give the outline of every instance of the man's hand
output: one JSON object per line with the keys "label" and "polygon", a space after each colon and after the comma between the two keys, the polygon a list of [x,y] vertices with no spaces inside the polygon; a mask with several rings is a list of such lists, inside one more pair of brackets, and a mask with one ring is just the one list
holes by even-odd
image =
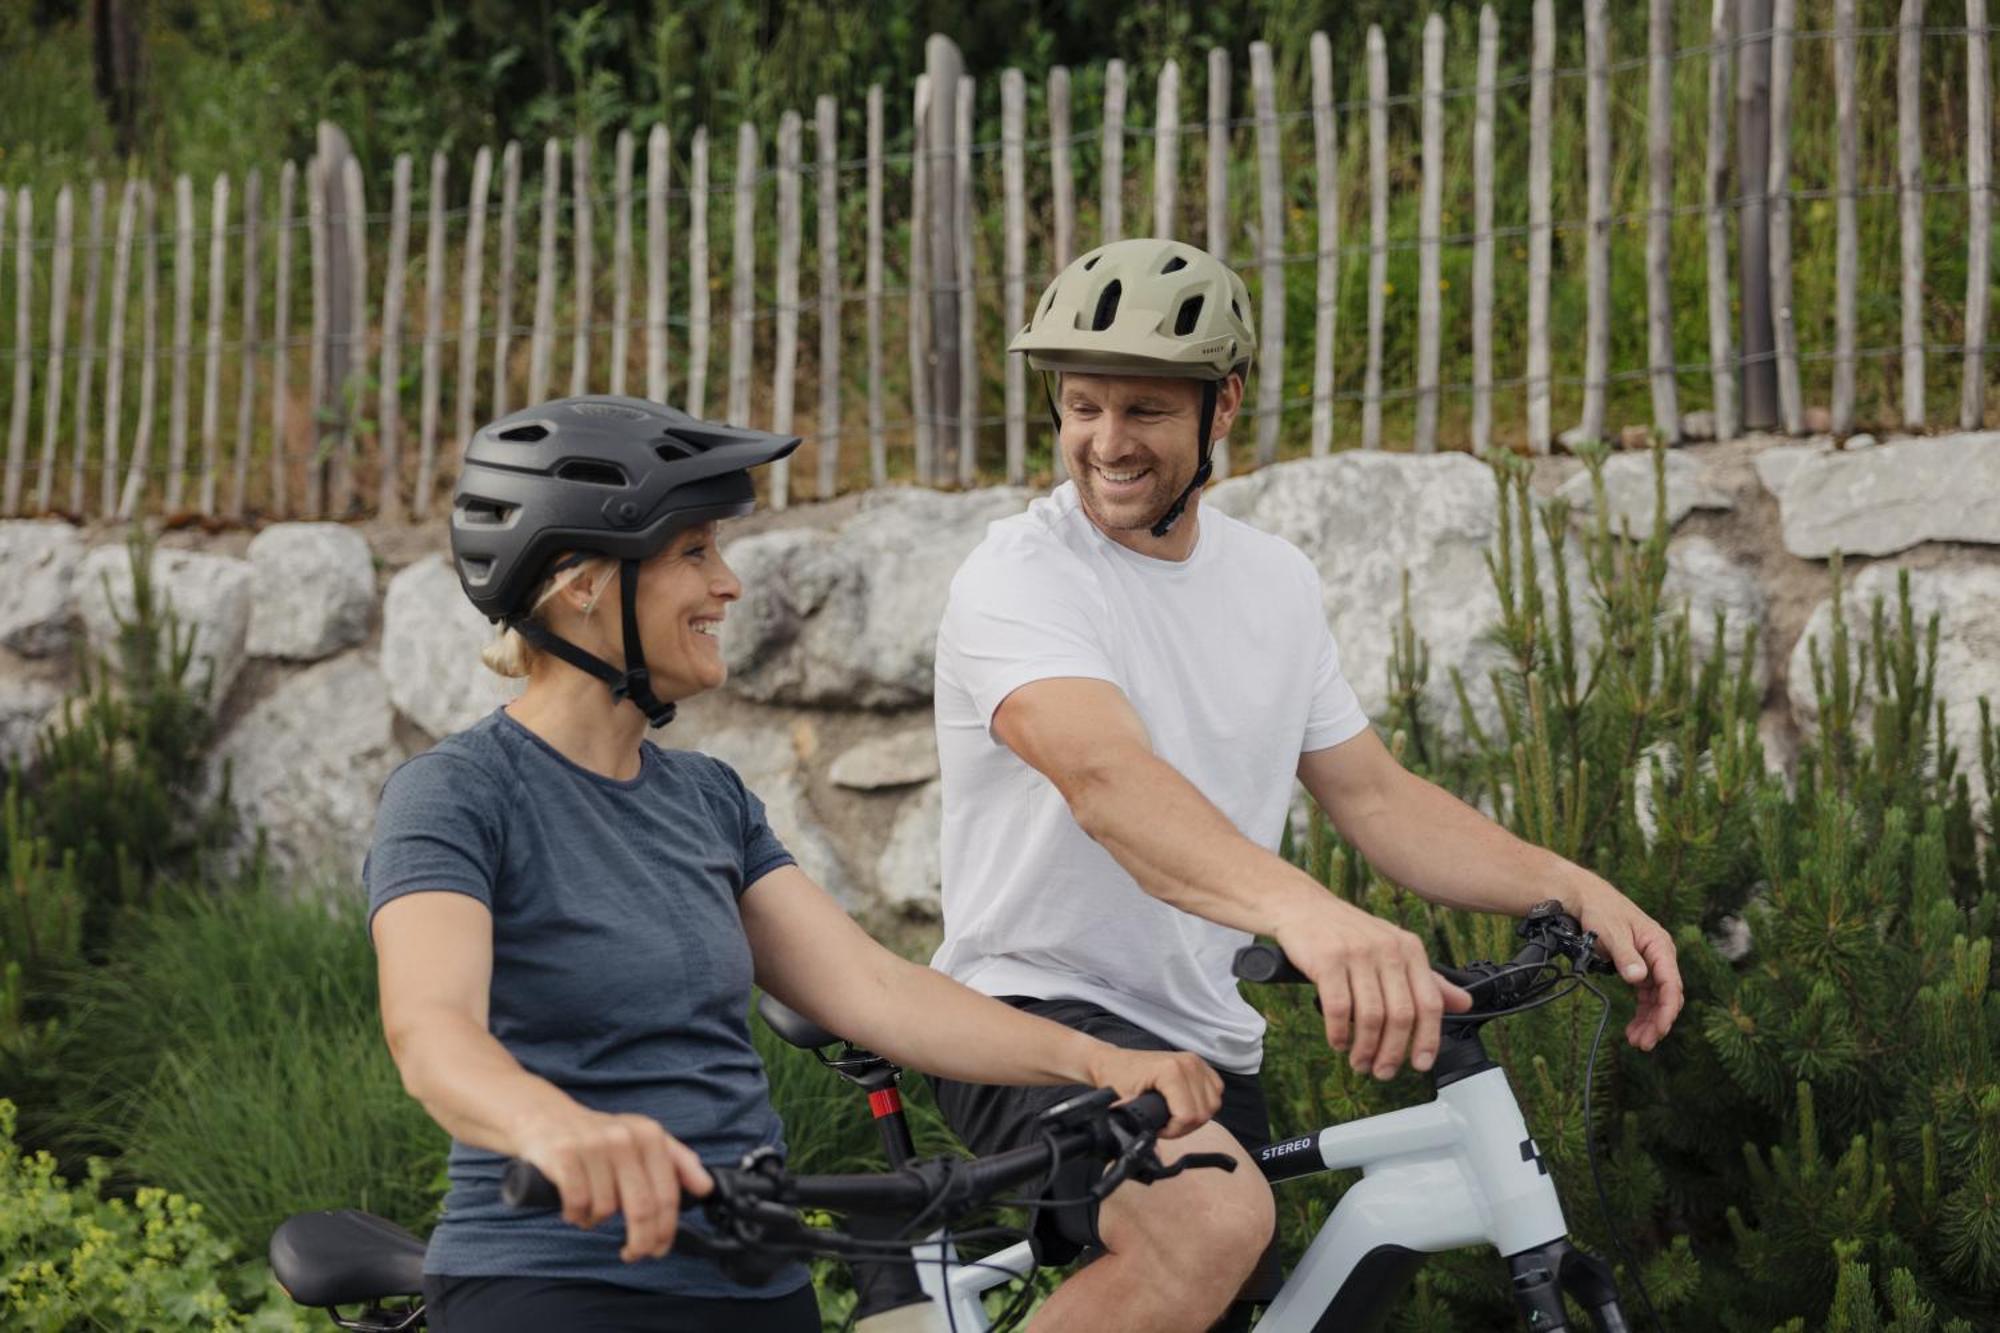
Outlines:
{"label": "man's hand", "polygon": [[1429,1071],[1437,1054],[1442,1014],[1470,1009],[1471,997],[1433,972],[1427,950],[1416,935],[1327,894],[1319,894],[1278,926],[1273,936],[1289,958],[1313,980],[1318,989],[1328,1043],[1335,1050],[1348,1051],[1351,1068],[1383,1080],[1392,1079],[1407,1058],[1414,1069]]}
{"label": "man's hand", "polygon": [[1178,1138],[1209,1122],[1221,1105],[1222,1080],[1200,1057],[1186,1052],[1134,1050],[1099,1042],[1086,1081],[1093,1087],[1112,1087],[1125,1102],[1148,1090],[1158,1090],[1168,1103],[1170,1118],[1158,1137],[1165,1139]]}
{"label": "man's hand", "polygon": [[1612,960],[1620,976],[1636,989],[1638,1010],[1624,1033],[1630,1045],[1649,1052],[1668,1034],[1684,1003],[1684,988],[1678,967],[1676,946],[1666,930],[1610,884],[1593,876],[1583,891],[1568,896],[1582,927],[1597,934],[1601,950]]}

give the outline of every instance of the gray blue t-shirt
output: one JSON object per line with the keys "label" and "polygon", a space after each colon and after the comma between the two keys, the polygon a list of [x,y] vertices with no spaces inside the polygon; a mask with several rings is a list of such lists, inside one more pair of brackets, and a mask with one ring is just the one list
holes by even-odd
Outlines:
{"label": "gray blue t-shirt", "polygon": [[[424,891],[462,892],[486,905],[494,918],[489,1030],[522,1065],[595,1110],[651,1115],[709,1164],[729,1164],[761,1145],[782,1145],[782,1129],[747,1024],[754,971],[736,900],[749,885],[793,859],[769,829],[761,803],[726,764],[702,754],[642,744],[640,773],[628,782],[607,778],[574,764],[500,709],[401,766],[385,783],[364,876],[372,914],[397,896]],[[708,1263],[672,1253],[663,1260],[619,1261],[623,1222],[615,1217],[586,1232],[551,1214],[512,1210],[497,1197],[503,1158],[455,1141],[449,1156],[450,1191],[427,1253],[426,1272],[457,1276],[514,1275],[590,1279],[690,1296],[778,1296],[807,1280],[803,1266],[788,1270],[769,1286],[744,1289]]]}

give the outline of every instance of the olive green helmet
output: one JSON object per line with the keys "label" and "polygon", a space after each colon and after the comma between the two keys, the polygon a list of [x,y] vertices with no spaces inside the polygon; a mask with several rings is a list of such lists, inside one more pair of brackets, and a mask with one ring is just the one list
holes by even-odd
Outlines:
{"label": "olive green helmet", "polygon": [[1047,287],[1031,320],[1012,341],[1008,351],[1025,353],[1035,370],[1110,375],[1159,375],[1218,381],[1247,370],[1257,350],[1246,284],[1236,272],[1203,249],[1170,239],[1142,238],[1111,242],[1088,252],[1068,265]]}

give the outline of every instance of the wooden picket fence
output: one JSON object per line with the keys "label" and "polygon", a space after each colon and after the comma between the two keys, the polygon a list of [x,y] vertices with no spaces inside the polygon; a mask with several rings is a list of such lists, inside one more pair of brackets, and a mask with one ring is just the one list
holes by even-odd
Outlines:
{"label": "wooden picket fence", "polygon": [[[1047,74],[1045,145],[1029,144],[1026,79],[1004,70],[998,143],[976,139],[974,84],[950,40],[935,36],[908,100],[913,151],[885,153],[886,95],[868,90],[863,157],[843,160],[835,99],[817,99],[809,163],[799,114],[782,117],[769,170],[757,126],[737,126],[733,177],[713,179],[709,130],[693,130],[680,183],[670,128],[615,134],[609,195],[597,190],[591,137],[544,144],[536,205],[518,142],[495,152],[479,148],[456,206],[447,156],[433,154],[422,202],[422,291],[409,291],[415,162],[396,158],[381,216],[341,132],[323,125],[313,159],[281,165],[270,211],[260,170],[212,181],[203,231],[194,182],[180,175],[167,203],[149,180],[127,179],[113,203],[104,181],[86,187],[80,236],[75,189],[60,188],[45,232],[29,189],[0,190],[0,254],[13,227],[13,366],[1,514],[427,517],[449,489],[461,444],[480,421],[557,393],[627,392],[787,433],[800,426],[801,314],[816,312],[813,494],[828,497],[849,481],[841,452],[866,441],[866,478],[958,486],[1028,479],[1031,421],[1046,429],[1020,358],[1005,358],[1002,412],[982,417],[982,359],[1025,321],[1031,289],[1079,251],[1074,147],[1097,140],[1099,241],[1127,235],[1126,141],[1151,140],[1151,233],[1181,234],[1182,141],[1206,140],[1204,233],[1185,236],[1242,265],[1258,293],[1262,364],[1286,364],[1286,268],[1315,265],[1310,395],[1288,395],[1283,374],[1260,375],[1248,415],[1256,464],[1277,458],[1284,418],[1306,409],[1311,454],[1333,448],[1335,404],[1358,399],[1360,447],[1384,447],[1384,404],[1412,407],[1411,448],[1436,449],[1443,398],[1469,396],[1469,446],[1492,447],[1496,393],[1519,393],[1531,450],[1555,443],[1550,316],[1552,236],[1570,226],[1583,233],[1587,308],[1577,439],[1605,436],[1607,388],[1626,379],[1649,382],[1654,433],[1679,440],[1678,383],[1706,375],[1718,435],[1735,435],[1761,377],[1775,383],[1777,425],[1805,429],[1798,320],[1792,304],[1792,205],[1801,196],[1835,200],[1838,282],[1831,361],[1831,430],[1854,428],[1857,304],[1856,42],[1896,41],[1902,327],[1900,356],[1903,425],[1925,426],[1924,213],[1931,195],[1964,193],[1967,261],[1959,425],[1987,419],[1993,107],[1986,0],[1964,0],[1964,27],[1925,27],[1925,0],[1900,0],[1895,25],[1862,29],[1855,0],[1835,0],[1831,32],[1798,32],[1795,0],[1716,0],[1706,43],[1676,50],[1673,0],[1653,0],[1645,59],[1611,61],[1608,0],[1581,0],[1585,66],[1557,70],[1555,0],[1535,0],[1527,76],[1501,81],[1496,13],[1481,11],[1474,87],[1444,87],[1446,25],[1434,14],[1425,26],[1418,88],[1392,97],[1381,31],[1366,40],[1366,101],[1336,104],[1331,42],[1312,36],[1310,107],[1280,114],[1272,48],[1250,45],[1250,116],[1231,119],[1231,53],[1208,52],[1205,120],[1183,126],[1178,62],[1158,71],[1152,131],[1128,127],[1125,63],[1105,64],[1100,126],[1073,133],[1069,70]],[[1646,361],[1612,366],[1610,98],[1613,72],[1644,67],[1647,76]],[[1675,363],[1668,261],[1673,205],[1672,70],[1683,59],[1707,60],[1707,156],[1700,213],[1706,246],[1709,355],[1706,364]],[[1838,172],[1833,190],[1802,196],[1789,177],[1794,50],[1804,38],[1834,42]],[[1943,35],[1965,44],[1965,186],[1928,184],[1922,165],[1921,43]],[[1552,217],[1551,91],[1558,76],[1585,80],[1587,217]],[[1525,86],[1529,114],[1526,227],[1495,228],[1495,99]],[[1387,384],[1384,345],[1388,253],[1418,250],[1418,310],[1412,383]],[[1508,235],[1526,242],[1527,301],[1517,376],[1495,377],[1495,242]],[[1341,259],[1366,251],[1367,363],[1360,391],[1335,391],[1336,314]],[[1419,108],[1421,151],[1415,240],[1390,235],[1388,113],[1403,104]],[[1447,236],[1441,212],[1446,101],[1470,100],[1474,206],[1470,232]],[[1311,122],[1315,249],[1287,254],[1281,135]],[[1763,177],[1732,196],[1731,106],[1756,90],[1768,51],[1769,145]],[[998,319],[983,305],[974,157],[999,150],[1002,217]],[[1257,213],[1252,254],[1232,253],[1230,151],[1237,128],[1254,133]],[[718,396],[709,383],[717,324],[711,204],[732,196],[726,379]],[[1340,216],[1340,117],[1366,117],[1368,217]],[[845,288],[843,185],[858,170],[866,197],[862,291]],[[1470,320],[1470,383],[1441,383],[1440,338],[1446,314]],[[765,182],[775,182],[775,301],[759,305],[759,209]],[[901,286],[889,286],[890,170],[908,174]],[[1444,246],[1472,247],[1469,311],[1440,293]],[[890,421],[888,329],[899,313],[907,338],[904,404]],[[1732,301],[1769,308],[1770,347],[1739,342]],[[800,297],[806,186],[814,187],[816,296]],[[1048,210],[1047,245],[1029,270],[1029,200]],[[865,370],[865,410],[856,424],[842,394],[856,356]],[[610,209],[610,282],[597,278],[597,209]],[[161,249],[170,245],[171,328],[161,348]],[[674,313],[677,225],[686,244],[684,307]],[[978,441],[989,426],[1003,429],[1004,453],[982,466]],[[516,288],[532,264],[529,322],[516,326]],[[196,246],[206,244],[206,301],[197,325]],[[773,504],[794,498],[788,465],[770,476]],[[1029,190],[1030,148],[1045,149],[1047,181]],[[1743,235],[1745,274],[1731,273],[1730,221]],[[1768,269],[1751,282],[1749,252],[1768,244]],[[533,212],[536,251],[522,253],[521,217]],[[569,337],[567,380],[554,376],[562,334]],[[858,350],[846,307],[864,305]]]}

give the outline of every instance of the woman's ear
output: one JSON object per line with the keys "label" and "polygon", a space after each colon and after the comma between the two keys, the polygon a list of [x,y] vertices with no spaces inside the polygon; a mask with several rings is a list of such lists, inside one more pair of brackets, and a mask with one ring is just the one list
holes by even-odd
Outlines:
{"label": "woman's ear", "polygon": [[610,561],[593,561],[559,590],[558,598],[567,608],[579,614],[589,614],[601,599],[612,591],[615,580],[619,577],[619,567]]}

